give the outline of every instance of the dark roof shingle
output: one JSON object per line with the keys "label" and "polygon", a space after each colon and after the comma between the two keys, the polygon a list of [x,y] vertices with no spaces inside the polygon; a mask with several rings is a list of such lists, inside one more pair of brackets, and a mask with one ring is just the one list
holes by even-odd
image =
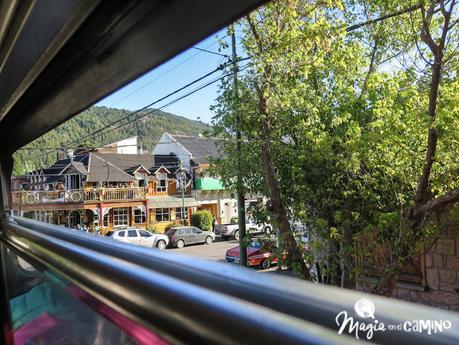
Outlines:
{"label": "dark roof shingle", "polygon": [[210,158],[217,158],[218,156],[217,140],[212,138],[197,137],[177,135],[172,135],[173,138],[187,150],[191,153],[192,157],[191,158],[192,161],[198,164],[204,164],[208,163]]}

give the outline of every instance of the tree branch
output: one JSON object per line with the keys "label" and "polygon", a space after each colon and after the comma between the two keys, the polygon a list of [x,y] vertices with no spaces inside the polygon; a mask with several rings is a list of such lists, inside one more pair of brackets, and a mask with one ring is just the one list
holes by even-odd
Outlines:
{"label": "tree branch", "polygon": [[439,210],[446,206],[447,206],[459,201],[459,190],[455,190],[445,195],[433,199],[427,212],[430,214]]}
{"label": "tree branch", "polygon": [[406,8],[401,10],[397,12],[392,13],[373,19],[366,21],[361,23],[355,24],[346,28],[346,32],[350,32],[358,29],[365,26],[377,23],[378,22],[398,16],[415,11],[421,8],[422,4],[418,4]]}
{"label": "tree branch", "polygon": [[437,58],[438,52],[438,46],[433,39],[430,32],[429,28],[434,11],[437,2],[432,0],[431,4],[426,12],[423,4],[420,7],[422,16],[422,20],[421,39],[425,42],[436,58]]}

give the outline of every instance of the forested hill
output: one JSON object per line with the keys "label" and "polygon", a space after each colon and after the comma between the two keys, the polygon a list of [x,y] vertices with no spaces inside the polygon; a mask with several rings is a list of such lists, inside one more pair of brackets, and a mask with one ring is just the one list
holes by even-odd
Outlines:
{"label": "forested hill", "polygon": [[129,114],[128,110],[94,106],[90,108],[26,146],[26,148],[37,148],[41,150],[20,150],[15,155],[15,166],[14,171],[15,175],[23,174],[33,170],[48,166],[56,161],[57,155],[56,150],[47,150],[47,148],[61,147],[70,143],[76,143],[88,146],[100,146],[133,136],[138,135],[140,143],[144,149],[150,152],[158,140],[161,134],[166,131],[173,134],[197,135],[206,131],[209,127],[204,123],[187,119],[183,117],[161,111],[157,111],[139,120],[100,136],[88,138],[82,142],[81,138],[88,134]]}

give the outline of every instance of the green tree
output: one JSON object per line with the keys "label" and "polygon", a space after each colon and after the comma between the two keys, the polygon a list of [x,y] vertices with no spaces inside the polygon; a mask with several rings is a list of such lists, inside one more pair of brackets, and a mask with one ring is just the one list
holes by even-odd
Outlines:
{"label": "green tree", "polygon": [[[430,216],[435,212],[444,211],[457,200],[458,164],[454,157],[458,155],[457,60],[452,42],[457,42],[457,19],[451,17],[445,25],[449,13],[453,17],[455,2],[421,2],[375,1],[371,3],[355,1],[338,2],[274,1],[241,21],[244,49],[251,59],[240,78],[239,102],[234,102],[230,82],[222,82],[220,95],[215,106],[214,128],[216,133],[223,136],[222,147],[226,154],[223,158],[214,161],[214,172],[221,175],[228,186],[234,186],[236,172],[234,143],[235,113],[242,114],[244,181],[247,191],[267,195],[271,201],[269,210],[275,224],[280,228],[282,242],[289,252],[294,248],[288,219],[300,219],[308,224],[319,240],[313,245],[324,248],[328,255],[319,258],[330,283],[353,288],[357,279],[372,292],[389,295],[408,258],[419,253],[439,233]],[[426,42],[426,31],[437,38],[435,54]],[[439,89],[441,98],[433,117],[431,113],[433,96]],[[376,283],[367,279],[365,274],[369,268],[377,271],[379,279]],[[290,259],[292,267],[305,257],[294,252]],[[438,46],[444,49],[442,67],[437,67]],[[438,136],[438,144],[433,147],[431,137],[432,127]],[[427,171],[428,188],[421,188]],[[376,250],[384,254],[384,260],[375,257]],[[298,269],[306,278],[305,267],[300,265]],[[425,154],[434,150],[435,159]]]}

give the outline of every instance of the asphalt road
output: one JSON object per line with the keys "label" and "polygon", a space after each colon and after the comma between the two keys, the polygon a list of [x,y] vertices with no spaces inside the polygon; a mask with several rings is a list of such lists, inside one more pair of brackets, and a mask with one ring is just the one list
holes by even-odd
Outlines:
{"label": "asphalt road", "polygon": [[238,246],[238,242],[234,240],[223,241],[223,240],[218,239],[210,245],[202,244],[190,245],[183,248],[182,249],[174,248],[167,249],[167,251],[173,252],[175,254],[182,254],[199,257],[199,258],[222,262],[226,262],[225,258],[225,254],[228,249]]}
{"label": "asphalt road", "polygon": [[[171,248],[165,249],[175,254],[183,254],[209,260],[227,263],[228,265],[237,265],[233,263],[228,263],[225,258],[225,254],[228,249],[238,246],[238,241],[234,240],[223,240],[217,237],[216,241],[209,245],[203,244],[190,245],[185,247],[181,249],[175,248]],[[292,276],[292,272],[284,270],[281,271],[277,270],[277,265],[265,270],[253,267],[250,268],[258,272],[263,273],[271,273]]]}

